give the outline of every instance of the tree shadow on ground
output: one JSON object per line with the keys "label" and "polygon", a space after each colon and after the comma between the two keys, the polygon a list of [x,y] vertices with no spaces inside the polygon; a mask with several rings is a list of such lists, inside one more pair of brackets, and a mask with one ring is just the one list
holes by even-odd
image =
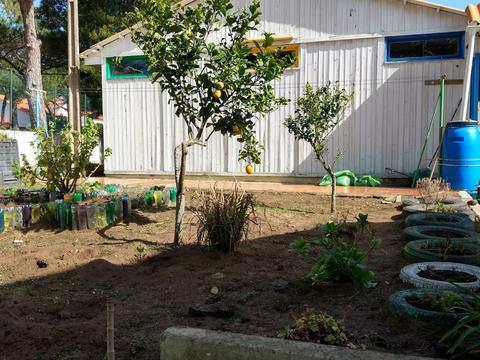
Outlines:
{"label": "tree shadow on ground", "polygon": [[[105,353],[106,302],[111,300],[115,305],[115,329],[117,357],[124,359],[158,359],[158,342],[162,331],[168,327],[181,325],[260,335],[275,336],[294,320],[307,307],[326,312],[345,320],[347,328],[371,348],[402,353],[432,354],[434,341],[439,331],[433,327],[412,321],[392,317],[385,308],[389,294],[405,287],[398,278],[398,271],[408,262],[400,256],[403,243],[399,222],[374,223],[375,231],[385,240],[380,249],[371,256],[367,265],[376,272],[377,287],[373,289],[359,289],[347,284],[340,284],[321,291],[313,289],[304,279],[321,250],[313,246],[311,254],[301,255],[288,251],[290,243],[297,238],[312,240],[320,236],[319,227],[264,237],[242,243],[236,254],[226,254],[210,251],[203,247],[188,245],[177,247],[162,245],[155,255],[143,258],[131,265],[116,265],[100,258],[69,270],[42,276],[43,269],[38,269],[38,277],[0,287],[0,345],[2,352],[0,359],[80,359],[103,358]],[[189,306],[212,304],[234,306],[234,317],[227,319],[192,317],[188,315]],[[214,286],[220,290],[218,295],[213,295],[210,290]],[[287,283],[283,288],[276,285],[278,279]]]}

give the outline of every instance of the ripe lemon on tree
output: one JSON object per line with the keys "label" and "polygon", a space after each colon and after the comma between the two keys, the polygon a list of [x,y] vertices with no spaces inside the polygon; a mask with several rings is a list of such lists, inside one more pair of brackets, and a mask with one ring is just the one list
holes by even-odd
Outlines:
{"label": "ripe lemon on tree", "polygon": [[250,175],[254,173],[254,168],[252,164],[250,164],[246,166],[246,172],[249,176]]}
{"label": "ripe lemon on tree", "polygon": [[218,81],[217,83],[216,81],[216,89],[219,90],[223,90],[224,88],[224,83],[222,81]]}
{"label": "ripe lemon on tree", "polygon": [[240,135],[241,131],[241,130],[238,125],[233,125],[232,128],[232,134],[235,135]]}
{"label": "ripe lemon on tree", "polygon": [[215,90],[213,93],[213,97],[217,100],[219,100],[221,98],[222,94],[221,90]]}

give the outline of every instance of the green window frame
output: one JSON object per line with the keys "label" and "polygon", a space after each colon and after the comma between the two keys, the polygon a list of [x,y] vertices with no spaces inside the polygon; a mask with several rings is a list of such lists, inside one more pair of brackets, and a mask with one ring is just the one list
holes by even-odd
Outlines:
{"label": "green window frame", "polygon": [[[144,78],[148,78],[152,75],[148,70],[148,64],[147,57],[143,55],[139,55],[137,56],[111,57],[106,59],[106,74],[107,80],[121,79]],[[136,74],[134,71],[129,72],[121,73],[121,69],[117,68],[121,65],[129,62],[133,65],[131,67],[133,71],[137,67],[138,69]]]}

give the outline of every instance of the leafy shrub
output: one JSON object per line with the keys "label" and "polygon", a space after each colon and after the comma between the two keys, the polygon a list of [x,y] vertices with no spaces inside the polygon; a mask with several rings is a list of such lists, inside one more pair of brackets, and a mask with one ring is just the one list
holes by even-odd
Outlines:
{"label": "leafy shrub", "polygon": [[[48,190],[53,191],[57,190],[67,193],[75,191],[80,180],[89,177],[86,173],[86,169],[92,152],[98,143],[99,128],[91,119],[87,119],[86,123],[80,131],[74,131],[69,124],[61,129],[57,129],[54,123],[50,123],[50,132],[48,135],[43,128],[36,129],[37,141],[30,144],[33,148],[37,147],[36,154],[36,166],[29,163],[25,155],[22,155],[23,165],[15,164],[15,173],[26,185],[33,186],[37,180],[45,182]],[[102,160],[111,154],[111,149],[105,149]]]}
{"label": "leafy shrub", "polygon": [[465,359],[467,358],[472,359],[476,354],[476,358],[478,358],[480,351],[480,296],[471,292],[472,301],[465,301],[455,304],[457,310],[460,310],[466,314],[461,320],[440,339],[440,343],[450,346],[447,353],[455,358],[465,355]]}
{"label": "leafy shrub", "polygon": [[232,192],[221,191],[214,187],[207,191],[200,192],[195,195],[199,204],[194,212],[199,222],[197,233],[197,239],[199,243],[206,243],[210,248],[226,252],[233,252],[239,243],[247,237],[249,224],[254,221],[255,213],[255,200],[252,194],[248,194],[236,184]]}
{"label": "leafy shrub", "polygon": [[316,314],[310,309],[308,309],[298,318],[293,326],[287,328],[284,333],[281,334],[284,338],[292,340],[311,342],[342,346],[357,347],[349,340],[350,336],[346,332],[342,323],[326,313],[321,312]]}
{"label": "leafy shrub", "polygon": [[294,252],[301,254],[304,254],[310,251],[310,245],[306,240],[302,239],[296,239],[290,244],[289,251]]}
{"label": "leafy shrub", "polygon": [[375,238],[371,240],[370,248],[366,253],[356,248],[354,244],[350,243],[339,237],[324,237],[320,242],[325,249],[329,252],[318,257],[315,264],[309,273],[308,278],[314,286],[322,286],[322,284],[333,282],[350,282],[358,286],[365,287],[371,287],[375,285],[372,282],[374,274],[362,265],[372,250],[380,245],[380,240]]}

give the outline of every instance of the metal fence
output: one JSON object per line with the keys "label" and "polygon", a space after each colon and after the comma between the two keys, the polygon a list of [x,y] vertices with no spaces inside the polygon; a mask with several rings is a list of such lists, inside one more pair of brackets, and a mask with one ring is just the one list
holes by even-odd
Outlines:
{"label": "metal fence", "polygon": [[[22,78],[12,69],[0,68],[0,129],[19,130],[31,130],[37,125],[30,110],[29,101],[30,94],[26,88]],[[66,75],[62,74],[44,74],[44,80],[45,102],[44,106],[47,116],[48,121],[65,121],[68,117],[68,89],[66,85],[57,85],[54,83],[67,83]],[[89,89],[80,89],[80,105],[82,117],[88,117],[95,118],[102,114],[101,101],[101,89]],[[55,76],[57,81],[52,81],[51,76]]]}

